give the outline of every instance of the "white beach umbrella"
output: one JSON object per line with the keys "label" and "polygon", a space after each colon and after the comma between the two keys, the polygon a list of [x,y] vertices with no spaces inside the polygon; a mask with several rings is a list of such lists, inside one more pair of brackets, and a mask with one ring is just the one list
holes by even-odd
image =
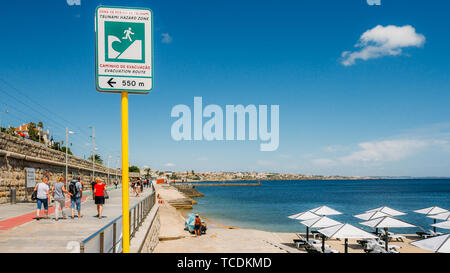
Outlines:
{"label": "white beach umbrella", "polygon": [[439,253],[450,253],[450,234],[446,234],[442,235],[426,239],[410,243],[413,245],[423,249],[433,251]]}
{"label": "white beach umbrella", "polygon": [[306,232],[307,230],[306,236],[306,240],[309,240],[309,229],[312,228],[323,228],[332,226],[337,225],[342,223],[325,216],[322,216],[317,218],[307,220],[300,222],[302,224],[306,226]]}
{"label": "white beach umbrella", "polygon": [[424,209],[414,210],[414,212],[427,215],[432,215],[439,214],[444,212],[448,212],[448,210],[435,206],[431,207],[425,208]]}
{"label": "white beach umbrella", "polygon": [[321,216],[309,211],[305,211],[305,212],[298,213],[287,217],[291,219],[302,220],[307,220],[317,218]]}
{"label": "white beach umbrella", "polygon": [[432,224],[433,227],[436,227],[446,229],[450,229],[450,221],[443,221],[445,222],[435,223],[437,224]]}
{"label": "white beach umbrella", "polygon": [[342,214],[342,213],[327,206],[322,206],[315,208],[308,211],[315,213],[315,214],[324,216],[327,215],[337,215]]}
{"label": "white beach umbrella", "polygon": [[373,234],[372,234],[354,226],[349,224],[340,224],[338,225],[337,225],[321,229],[318,230],[318,232],[329,238],[340,239],[345,239],[345,253],[348,253],[348,239],[352,238],[365,239],[370,239],[379,238]]}
{"label": "white beach umbrella", "polygon": [[300,223],[310,228],[323,228],[332,226],[336,225],[341,224],[341,222],[334,220],[326,216],[322,216],[320,217],[303,221]]}
{"label": "white beach umbrella", "polygon": [[384,207],[381,207],[373,209],[366,211],[367,212],[372,212],[377,211],[385,213],[391,216],[397,216],[406,215],[406,213],[396,210],[386,206],[382,206]]}
{"label": "white beach umbrella", "polygon": [[[427,216],[432,215],[434,215],[442,213],[448,212],[448,210],[435,206],[426,208],[422,209],[416,210],[414,212],[427,215]],[[433,231],[436,232],[436,226],[433,226]],[[436,218],[434,218],[434,224],[436,224]]]}
{"label": "white beach umbrella", "polygon": [[445,221],[450,220],[450,212],[442,212],[444,213],[434,214],[436,215],[431,215],[427,216],[427,217],[439,220],[443,220]]}
{"label": "white beach umbrella", "polygon": [[355,215],[353,216],[355,217],[366,221],[382,217],[386,216],[390,216],[390,215],[380,211],[375,211],[371,212],[366,212],[361,214]]}
{"label": "white beach umbrella", "polygon": [[368,221],[360,223],[360,224],[374,228],[384,228],[386,234],[385,236],[385,240],[386,250],[388,250],[388,228],[409,228],[416,227],[416,226],[398,219],[394,218],[390,216],[386,216],[384,217],[378,218]]}

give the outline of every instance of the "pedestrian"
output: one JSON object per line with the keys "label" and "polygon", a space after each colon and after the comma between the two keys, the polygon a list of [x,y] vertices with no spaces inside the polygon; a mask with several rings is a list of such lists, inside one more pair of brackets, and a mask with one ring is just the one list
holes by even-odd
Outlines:
{"label": "pedestrian", "polygon": [[198,213],[197,213],[195,217],[194,227],[195,235],[196,237],[200,236],[200,231],[202,224],[201,220]]}
{"label": "pedestrian", "polygon": [[144,180],[140,179],[139,178],[140,192],[141,194],[144,190]]}
{"label": "pedestrian", "polygon": [[36,191],[37,205],[36,216],[36,220],[40,220],[40,212],[43,204],[44,209],[45,219],[48,219],[48,205],[50,202],[50,196],[49,191],[50,189],[48,184],[49,178],[49,177],[48,173],[45,173],[43,179],[42,177],[42,182],[39,183],[35,186],[34,191]]}
{"label": "pedestrian", "polygon": [[141,181],[138,179],[136,179],[135,189],[136,191],[136,197],[137,197],[141,196],[139,195],[141,190]]}
{"label": "pedestrian", "polygon": [[97,216],[100,220],[102,218],[102,214],[103,206],[105,202],[105,196],[106,186],[102,181],[100,178],[96,178],[96,184],[94,188],[95,203],[97,206],[97,210],[98,212]]}
{"label": "pedestrian", "polygon": [[115,189],[117,189],[118,185],[118,181],[116,180],[114,181]]}
{"label": "pedestrian", "polygon": [[81,211],[81,202],[82,196],[83,186],[81,182],[81,178],[79,176],[78,179],[75,179],[70,182],[69,187],[69,191],[71,194],[71,218],[74,219],[74,215],[75,209],[77,210],[78,214],[78,218],[82,218]]}
{"label": "pedestrian", "polygon": [[134,178],[131,180],[131,185],[132,191],[135,195],[136,193],[136,182]]}
{"label": "pedestrian", "polygon": [[66,190],[63,181],[64,181],[63,177],[57,177],[57,182],[53,185],[52,190],[52,194],[54,198],[56,204],[55,213],[55,221],[59,221],[59,211],[61,210],[63,218],[63,219],[67,219],[67,218],[64,211],[65,203],[65,193],[71,196],[73,195],[70,192]]}
{"label": "pedestrian", "polygon": [[94,179],[91,183],[91,188],[92,192],[93,200],[95,200],[94,190],[95,184],[96,186],[96,182]]}

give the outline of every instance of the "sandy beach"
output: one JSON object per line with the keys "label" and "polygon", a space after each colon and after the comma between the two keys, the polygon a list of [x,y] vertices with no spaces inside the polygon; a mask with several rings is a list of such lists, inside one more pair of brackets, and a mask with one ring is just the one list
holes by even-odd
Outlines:
{"label": "sandy beach", "polygon": [[[197,237],[184,230],[184,218],[183,211],[176,209],[167,203],[168,201],[187,197],[173,187],[166,185],[155,185],[156,190],[163,202],[160,206],[161,229],[159,237],[160,241],[154,252],[157,253],[306,253],[303,249],[298,250],[292,240],[299,238],[295,233],[281,233],[262,231],[254,229],[246,229],[226,226],[224,223],[219,223],[210,219],[205,219],[208,226],[207,234]],[[389,244],[401,247],[397,250],[401,253],[429,253],[429,252],[411,245],[410,242],[420,239],[415,235],[405,235],[404,241],[393,241]],[[344,240],[326,239],[327,249],[332,249],[344,253]],[[349,239],[349,253],[364,253],[363,249],[355,240]],[[305,238],[305,233],[301,235]]]}

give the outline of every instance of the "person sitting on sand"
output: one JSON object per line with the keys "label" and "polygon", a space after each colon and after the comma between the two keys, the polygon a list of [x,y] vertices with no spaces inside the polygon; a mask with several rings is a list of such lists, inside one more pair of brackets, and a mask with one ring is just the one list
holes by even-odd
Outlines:
{"label": "person sitting on sand", "polygon": [[200,232],[201,226],[202,225],[201,220],[198,213],[197,213],[195,217],[195,221],[194,226],[195,235],[196,237],[200,236]]}

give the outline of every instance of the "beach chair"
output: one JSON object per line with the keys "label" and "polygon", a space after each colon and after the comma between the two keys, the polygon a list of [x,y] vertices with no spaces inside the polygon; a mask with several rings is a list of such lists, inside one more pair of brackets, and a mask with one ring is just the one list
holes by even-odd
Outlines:
{"label": "beach chair", "polygon": [[327,249],[322,253],[327,253],[325,254],[330,253],[339,253],[339,251],[332,249]]}
{"label": "beach chair", "polygon": [[427,239],[427,238],[432,236],[431,234],[423,231],[419,231],[421,232],[417,232],[415,233],[423,239]]}
{"label": "beach chair", "polygon": [[305,246],[307,244],[306,239],[303,238],[300,234],[296,234],[296,237],[297,235],[298,239],[293,239],[293,241],[297,248],[300,249],[300,248]]}
{"label": "beach chair", "polygon": [[322,253],[320,249],[317,248],[312,245],[307,243],[304,247],[308,254],[309,253]]}
{"label": "beach chair", "polygon": [[317,238],[315,237],[320,235],[320,233],[318,231],[314,230],[312,232],[311,230],[311,235],[312,235],[314,240]]}
{"label": "beach chair", "polygon": [[443,235],[443,233],[439,232],[434,232],[433,230],[429,230],[429,233],[431,237],[433,237]]}
{"label": "beach chair", "polygon": [[[388,231],[388,236],[389,240],[393,240],[400,241],[404,242],[404,239],[405,237],[401,235],[395,234],[391,232]],[[381,231],[384,237],[386,234],[384,230]]]}
{"label": "beach chair", "polygon": [[398,253],[396,250],[392,250],[386,251],[384,247],[378,244],[378,242],[374,241],[369,241],[364,250],[367,253]]}

